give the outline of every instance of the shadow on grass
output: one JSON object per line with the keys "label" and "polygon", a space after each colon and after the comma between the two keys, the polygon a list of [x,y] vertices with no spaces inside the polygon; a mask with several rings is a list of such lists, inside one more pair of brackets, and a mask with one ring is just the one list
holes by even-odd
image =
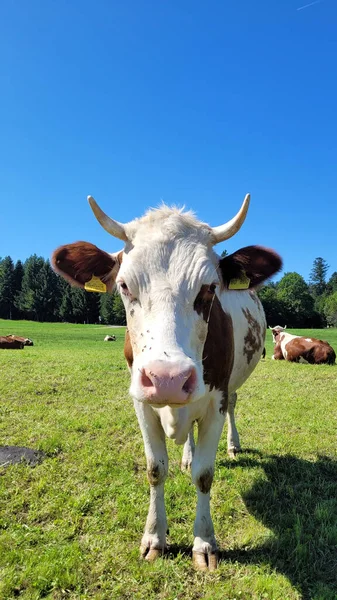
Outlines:
{"label": "shadow on grass", "polygon": [[236,461],[221,461],[222,465],[228,468],[260,466],[264,468],[267,478],[256,482],[250,490],[242,495],[248,511],[274,533],[274,539],[257,548],[245,550],[237,550],[220,553],[220,559],[253,564],[260,563],[267,564],[286,576],[301,594],[304,600],[336,600],[337,596],[337,462],[325,456],[319,456],[316,462],[311,462],[291,456],[264,456],[252,450],[239,456]]}

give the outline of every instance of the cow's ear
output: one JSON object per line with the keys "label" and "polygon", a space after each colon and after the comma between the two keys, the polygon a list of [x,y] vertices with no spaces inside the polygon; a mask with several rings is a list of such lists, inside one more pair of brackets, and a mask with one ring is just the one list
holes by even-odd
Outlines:
{"label": "cow's ear", "polygon": [[239,250],[232,254],[220,259],[219,264],[225,286],[229,289],[235,290],[253,288],[261,284],[266,280],[278,272],[282,267],[282,260],[278,254],[270,249],[259,246],[249,246]]}
{"label": "cow's ear", "polygon": [[112,291],[120,265],[122,261],[122,251],[115,254],[109,254],[101,250],[96,246],[88,242],[80,241],[70,244],[61,246],[53,252],[51,259],[51,263],[54,270],[68,281],[72,285],[86,289],[89,291],[95,291],[99,292]]}

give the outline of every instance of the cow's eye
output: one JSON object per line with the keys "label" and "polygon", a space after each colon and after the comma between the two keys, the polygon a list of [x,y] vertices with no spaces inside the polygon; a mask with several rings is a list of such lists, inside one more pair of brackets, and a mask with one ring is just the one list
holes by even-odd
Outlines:
{"label": "cow's eye", "polygon": [[216,284],[214,283],[213,283],[209,286],[208,291],[209,293],[213,295],[215,292],[216,288]]}
{"label": "cow's eye", "polygon": [[126,295],[130,294],[129,293],[129,290],[127,284],[125,282],[121,282],[120,285],[122,292],[123,293]]}

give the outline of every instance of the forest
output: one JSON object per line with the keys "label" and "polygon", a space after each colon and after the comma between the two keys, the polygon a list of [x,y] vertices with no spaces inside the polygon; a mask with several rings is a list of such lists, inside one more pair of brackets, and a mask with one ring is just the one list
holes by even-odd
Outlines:
{"label": "forest", "polygon": [[[25,319],[43,322],[97,323],[119,325],[126,324],[123,302],[118,294],[101,294],[89,292],[71,286],[53,271],[49,261],[34,254],[24,262],[18,260],[15,264],[10,255],[0,259],[0,319]],[[267,324],[273,326],[277,324],[294,328],[319,328],[329,326],[337,326],[337,271],[333,272],[328,280],[327,275],[329,266],[324,258],[318,257],[314,260],[308,283],[298,272],[286,272],[279,281],[267,283],[258,292],[266,314]]]}

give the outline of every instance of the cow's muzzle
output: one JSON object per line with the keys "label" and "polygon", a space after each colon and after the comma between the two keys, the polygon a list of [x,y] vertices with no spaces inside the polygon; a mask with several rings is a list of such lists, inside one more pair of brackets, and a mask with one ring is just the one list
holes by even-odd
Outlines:
{"label": "cow's muzzle", "polygon": [[191,365],[181,366],[181,363],[167,363],[163,361],[153,361],[140,371],[140,383],[145,401],[157,405],[183,405],[189,402],[197,386],[197,376],[196,369]]}

